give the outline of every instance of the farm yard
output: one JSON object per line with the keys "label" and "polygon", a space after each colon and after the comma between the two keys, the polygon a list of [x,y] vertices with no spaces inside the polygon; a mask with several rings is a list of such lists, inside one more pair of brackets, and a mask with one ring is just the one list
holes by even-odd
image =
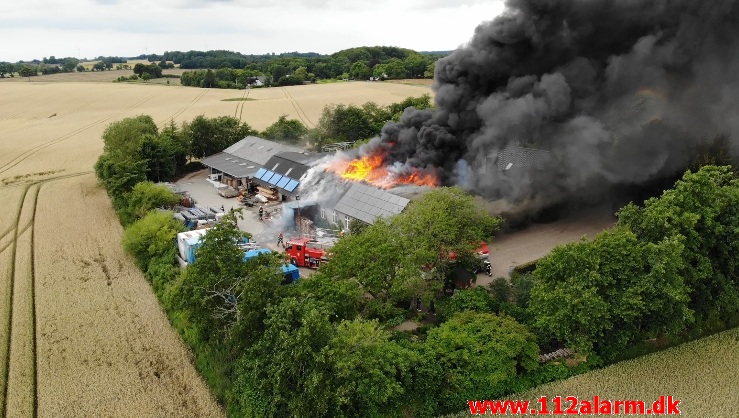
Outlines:
{"label": "farm yard", "polygon": [[[109,123],[140,114],[150,114],[160,127],[171,120],[178,124],[202,114],[209,117],[235,115],[256,129],[264,129],[284,113],[313,127],[325,105],[332,103],[360,104],[370,100],[382,105],[430,92],[427,87],[361,82],[238,91],[198,89],[169,86],[99,82],[77,82],[119,72],[79,74],[40,77],[31,80],[9,79],[0,80],[0,199],[5,203],[0,223],[0,415],[12,417],[36,416],[220,416],[224,414],[193,367],[190,354],[169,324],[146,280],[120,246],[122,230],[105,192],[97,186],[92,167],[102,151],[101,134]],[[251,101],[223,101],[248,95]]]}

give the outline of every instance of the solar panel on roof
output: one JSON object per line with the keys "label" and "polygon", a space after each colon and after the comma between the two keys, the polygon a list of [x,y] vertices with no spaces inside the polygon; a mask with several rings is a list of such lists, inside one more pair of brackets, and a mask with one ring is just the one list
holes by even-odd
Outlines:
{"label": "solar panel on roof", "polygon": [[271,171],[267,170],[261,178],[261,180],[266,181],[267,181],[275,174]]}
{"label": "solar panel on roof", "polygon": [[282,181],[283,176],[279,174],[275,173],[272,178],[269,179],[268,182],[269,183],[273,185],[276,185],[281,179]]}
{"label": "solar panel on roof", "polygon": [[299,184],[299,182],[291,179],[285,187],[284,189],[290,192],[294,191],[295,189]]}
{"label": "solar panel on roof", "polygon": [[260,168],[256,173],[254,176],[256,178],[260,178],[261,180],[261,177],[267,170],[263,168]]}
{"label": "solar panel on roof", "polygon": [[276,186],[280,188],[284,188],[287,183],[291,180],[289,177],[283,176],[276,184]]}

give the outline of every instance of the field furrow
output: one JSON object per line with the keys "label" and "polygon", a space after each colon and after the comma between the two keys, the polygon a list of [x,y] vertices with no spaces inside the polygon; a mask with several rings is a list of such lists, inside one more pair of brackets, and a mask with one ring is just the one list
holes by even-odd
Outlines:
{"label": "field furrow", "polygon": [[9,322],[12,305],[11,301],[12,285],[12,278],[14,264],[12,251],[5,251],[0,253],[0,417],[4,417],[6,386],[8,374],[8,351],[10,340],[10,326]]}
{"label": "field furrow", "polygon": [[46,183],[40,193],[36,222],[36,254],[38,345],[38,416],[43,417],[73,416],[81,417],[105,415],[130,417],[145,416],[216,417],[224,415],[192,366],[190,354],[169,324],[149,286],[130,258],[125,255],[120,245],[121,230],[105,192],[97,187],[93,175]]}
{"label": "field furrow", "polygon": [[[11,292],[8,298],[9,314],[5,323],[7,332],[4,354],[5,366],[4,408],[6,417],[22,417],[35,416],[36,398],[36,365],[34,279],[34,249],[32,225],[35,214],[36,201],[39,189],[38,184],[29,187],[23,197],[23,205],[16,210],[16,221],[17,225],[12,234],[14,238],[9,251],[12,265],[8,275],[10,282],[8,288]],[[29,228],[20,228],[25,224]]]}
{"label": "field furrow", "polygon": [[35,393],[35,355],[34,336],[33,303],[32,234],[30,230],[18,237],[15,264],[15,276],[13,294],[12,316],[9,361],[6,417],[34,417]]}

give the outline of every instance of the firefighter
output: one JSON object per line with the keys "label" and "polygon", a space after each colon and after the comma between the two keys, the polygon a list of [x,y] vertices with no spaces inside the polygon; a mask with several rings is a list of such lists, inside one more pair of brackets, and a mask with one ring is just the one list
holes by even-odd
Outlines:
{"label": "firefighter", "polygon": [[278,240],[277,244],[278,246],[281,245],[284,249],[285,247],[283,239],[284,237],[282,232],[280,232],[278,236]]}
{"label": "firefighter", "polygon": [[260,206],[259,209],[259,220],[261,221],[263,220],[263,216],[264,212],[263,206]]}

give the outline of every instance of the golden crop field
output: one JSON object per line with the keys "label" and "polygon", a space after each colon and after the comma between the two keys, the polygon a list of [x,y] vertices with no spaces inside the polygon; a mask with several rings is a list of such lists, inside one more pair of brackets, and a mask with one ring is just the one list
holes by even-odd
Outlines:
{"label": "golden crop field", "polygon": [[[171,326],[145,279],[119,245],[122,231],[105,191],[98,187],[92,169],[103,148],[101,134],[109,123],[140,114],[151,115],[160,127],[172,119],[178,124],[201,114],[211,117],[236,115],[256,129],[265,129],[283,114],[302,120],[310,127],[316,123],[325,104],[375,102],[382,105],[430,92],[428,87],[383,83],[354,82],[243,91],[188,88],[177,86],[96,82],[102,74],[118,76],[114,71],[99,73],[75,73],[24,79],[0,79],[0,199],[3,213],[0,217],[0,416],[15,417],[155,417],[216,417],[224,414],[193,367],[191,355]],[[224,101],[224,99],[248,97],[252,101]]]}
{"label": "golden crop field", "polygon": [[[561,396],[564,404],[564,397],[574,396],[581,400],[592,400],[596,394],[601,399],[644,400],[648,404],[664,395],[680,400],[679,408],[683,417],[739,418],[739,384],[737,380],[739,373],[739,327],[715,335],[617,364],[565,380],[544,385],[522,394],[510,396],[510,399],[528,399],[534,403],[542,396],[547,396],[550,401],[555,396]],[[468,411],[450,416],[456,418],[471,416]],[[553,410],[554,404],[550,402],[548,409]]]}

